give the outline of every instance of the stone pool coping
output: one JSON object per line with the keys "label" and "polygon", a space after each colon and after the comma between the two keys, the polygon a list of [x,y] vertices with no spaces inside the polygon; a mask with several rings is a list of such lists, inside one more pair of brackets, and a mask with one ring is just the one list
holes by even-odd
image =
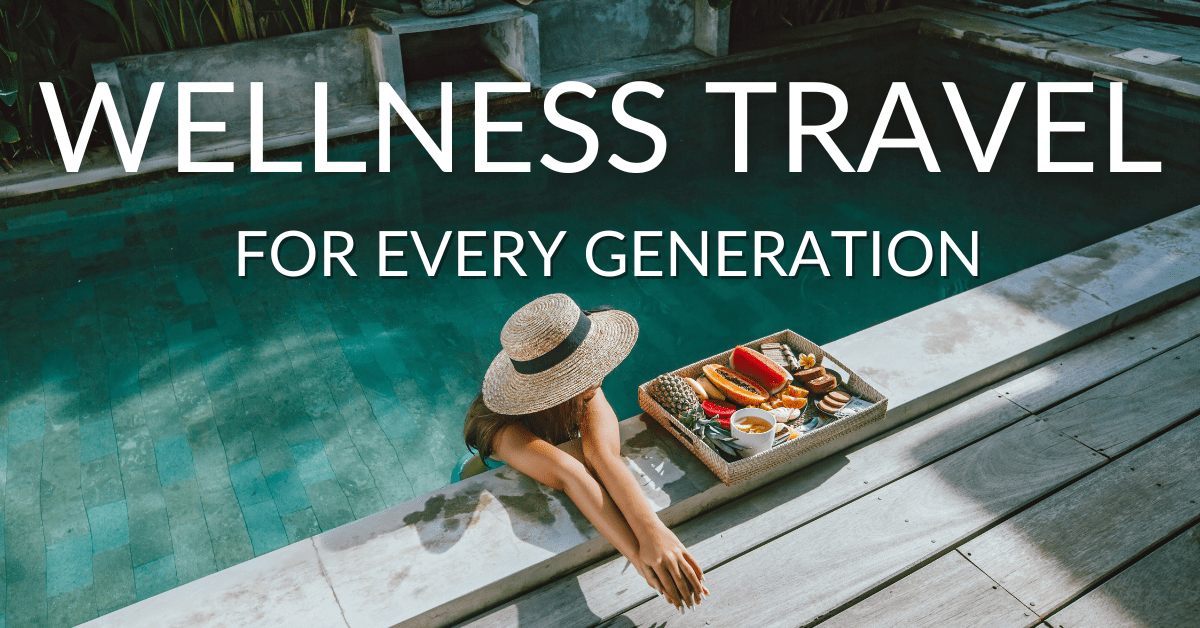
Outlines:
{"label": "stone pool coping", "polygon": [[1067,0],[1026,8],[1016,7],[986,0],[958,0],[959,2],[992,10],[1025,17],[1034,17],[1056,12],[1064,11],[1088,5],[1106,3],[1111,0]]}
{"label": "stone pool coping", "polygon": [[[543,75],[542,87],[525,98],[536,99],[558,83],[574,79],[598,88],[761,59],[888,34],[911,32],[978,45],[1058,67],[1108,75],[1185,99],[1200,100],[1200,65],[1175,60],[1151,67],[1110,56],[1123,50],[1082,42],[1024,25],[1017,25],[995,18],[985,17],[930,0],[938,6],[913,6],[882,13],[825,23],[794,31],[780,31],[764,38],[763,48],[716,58],[697,50],[687,49],[573,68]],[[44,162],[22,165],[24,172],[0,175],[0,199],[13,206],[7,219],[22,218],[38,211],[33,205],[41,194],[82,187],[86,188],[117,179],[147,177],[176,166],[174,155],[147,158],[138,173],[126,173],[112,150],[106,148],[87,154],[79,173],[65,173],[59,164]],[[368,141],[377,131],[378,122],[373,116],[329,129],[329,138],[347,141]],[[414,113],[422,120],[435,121],[438,114],[435,101],[413,94]],[[249,150],[242,147],[227,147],[201,155],[197,159],[243,159]],[[268,141],[268,150],[284,150],[311,142],[311,136],[298,135]],[[471,114],[457,107],[467,95],[467,90],[455,90],[456,118]],[[495,99],[514,100],[511,96],[495,95]]]}
{"label": "stone pool coping", "polygon": [[[614,552],[565,497],[506,467],[447,487],[195,581],[86,623],[92,628],[182,625],[197,628],[224,626],[329,626],[366,627],[444,625],[465,619]],[[813,461],[871,437],[1153,313],[1200,294],[1200,210],[1198,206],[829,343],[826,348],[891,398],[886,419],[736,486],[724,486],[672,437],[643,415],[620,423],[623,456],[665,522],[673,526],[780,478]]]}

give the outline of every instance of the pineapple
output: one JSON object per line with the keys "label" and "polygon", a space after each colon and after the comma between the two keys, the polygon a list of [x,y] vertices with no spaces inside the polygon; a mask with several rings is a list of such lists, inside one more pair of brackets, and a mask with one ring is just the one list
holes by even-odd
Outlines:
{"label": "pineapple", "polygon": [[677,418],[680,422],[689,427],[698,419],[706,418],[700,405],[700,401],[691,386],[680,377],[673,374],[664,374],[652,381],[648,388],[650,395],[666,410]]}

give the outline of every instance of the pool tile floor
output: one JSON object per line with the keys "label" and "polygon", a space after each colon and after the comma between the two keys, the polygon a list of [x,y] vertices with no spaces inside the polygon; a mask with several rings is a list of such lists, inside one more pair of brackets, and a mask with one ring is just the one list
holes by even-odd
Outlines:
{"label": "pool tile floor", "polygon": [[419,396],[396,343],[401,339],[380,313],[359,291],[347,299],[337,285],[290,284],[268,274],[230,286],[222,260],[211,258],[191,264],[142,271],[91,285],[0,301],[0,548],[5,587],[0,590],[0,626],[71,626],[374,512],[445,484],[462,444],[449,440],[439,422],[414,422],[414,415],[442,402],[452,409],[463,408],[474,392],[464,386],[450,390],[439,381],[433,401]]}

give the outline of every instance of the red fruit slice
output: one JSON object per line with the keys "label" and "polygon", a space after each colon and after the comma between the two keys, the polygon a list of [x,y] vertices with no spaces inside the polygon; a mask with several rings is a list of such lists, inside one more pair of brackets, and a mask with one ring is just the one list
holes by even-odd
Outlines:
{"label": "red fruit slice", "polygon": [[713,418],[724,419],[726,423],[736,410],[736,406],[730,403],[711,400],[706,400],[701,405],[702,409],[708,417]]}
{"label": "red fruit slice", "polygon": [[767,391],[773,394],[785,388],[792,380],[792,376],[784,369],[761,353],[739,345],[734,350],[730,360],[731,367],[736,371],[752,379],[763,386]]}

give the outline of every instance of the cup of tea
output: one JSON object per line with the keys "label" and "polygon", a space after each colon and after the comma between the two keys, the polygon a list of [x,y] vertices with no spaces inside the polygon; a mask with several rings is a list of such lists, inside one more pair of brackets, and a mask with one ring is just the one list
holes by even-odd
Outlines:
{"label": "cup of tea", "polygon": [[777,421],[771,413],[758,408],[744,408],[735,412],[730,419],[730,431],[737,443],[748,448],[740,451],[741,457],[749,457],[766,451],[771,448],[774,441]]}

